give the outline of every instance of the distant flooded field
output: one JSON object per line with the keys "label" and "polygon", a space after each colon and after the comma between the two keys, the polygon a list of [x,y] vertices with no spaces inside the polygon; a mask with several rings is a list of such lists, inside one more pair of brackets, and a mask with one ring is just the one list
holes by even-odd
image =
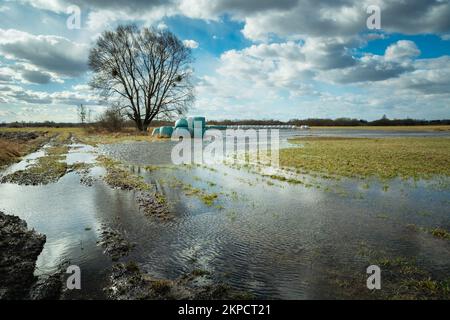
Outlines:
{"label": "distant flooded field", "polygon": [[[158,279],[176,279],[192,272],[208,274],[202,281],[206,283],[223,283],[252,297],[274,299],[369,298],[413,298],[448,297],[450,268],[450,180],[446,176],[426,179],[402,178],[380,179],[376,177],[328,177],[318,174],[239,164],[195,165],[171,165],[170,154],[175,142],[166,141],[113,143],[93,147],[72,140],[63,161],[71,168],[57,182],[41,185],[0,184],[0,210],[22,217],[36,230],[47,235],[47,242],[37,264],[36,274],[51,273],[67,263],[79,265],[83,271],[83,290],[78,293],[65,292],[65,298],[103,298],[105,294],[103,290],[115,261],[133,261],[147,274]],[[146,216],[136,200],[137,189],[121,190],[105,183],[105,162],[99,162],[99,154],[119,163],[130,175],[142,177],[139,186],[150,186],[163,196],[172,216],[169,220]],[[289,142],[290,138],[310,136],[383,138],[387,137],[449,139],[450,134],[443,132],[314,129],[310,130],[280,130],[281,148],[296,148],[300,146]],[[103,252],[104,232],[110,229],[118,230],[125,242],[132,244],[128,253],[113,260]],[[369,291],[366,286],[366,267],[373,264],[382,268],[384,290],[377,292]],[[5,170],[1,175],[6,176],[23,169],[44,155],[44,150],[40,150]]]}
{"label": "distant flooded field", "polygon": [[[247,290],[261,298],[301,299],[306,298],[371,297],[365,288],[365,267],[380,261],[390,265],[400,261],[413,264],[419,273],[425,270],[438,281],[446,281],[450,271],[450,241],[434,237],[432,231],[437,227],[450,230],[449,202],[450,188],[440,180],[416,181],[412,179],[396,179],[381,181],[373,178],[363,179],[323,179],[303,175],[299,183],[279,179],[280,175],[264,174],[264,170],[257,172],[250,167],[218,165],[211,166],[157,167],[148,172],[143,168],[150,164],[166,164],[170,156],[170,143],[104,145],[103,152],[128,164],[131,169],[162,190],[177,213],[176,226],[153,225],[151,234],[155,234],[139,254],[147,271],[160,276],[175,277],[191,267],[209,270],[219,281],[226,281],[243,290]],[[296,136],[392,137],[442,136],[442,133],[341,130],[337,131],[312,130],[307,132],[282,131],[282,146],[289,147],[287,139]],[[205,194],[217,196],[212,203],[201,201]],[[392,280],[394,286],[407,280],[400,277]],[[141,238],[146,236],[131,232]],[[191,190],[203,190],[200,194]]]}

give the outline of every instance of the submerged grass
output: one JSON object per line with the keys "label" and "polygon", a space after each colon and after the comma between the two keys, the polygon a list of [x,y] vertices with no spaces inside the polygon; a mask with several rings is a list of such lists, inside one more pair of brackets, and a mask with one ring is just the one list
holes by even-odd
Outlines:
{"label": "submerged grass", "polygon": [[68,151],[68,146],[55,146],[47,149],[46,151],[46,155],[37,159],[36,162],[30,165],[24,170],[20,170],[2,178],[2,183],[7,182],[28,185],[46,184],[58,181],[66,173],[68,169],[67,163],[63,161],[65,158]]}
{"label": "submerged grass", "polygon": [[183,191],[184,189],[186,195],[191,196],[197,196],[205,205],[209,206],[213,206],[215,202],[218,198],[218,194],[216,193],[208,193],[200,189],[196,188],[189,184],[185,184],[184,186],[183,184]]}
{"label": "submerged grass", "polygon": [[441,239],[445,239],[450,240],[450,233],[446,230],[442,228],[438,227],[431,230],[430,231],[431,234],[435,237]]}
{"label": "submerged grass", "polygon": [[121,162],[114,160],[105,156],[97,156],[97,162],[106,169],[106,175],[102,178],[109,186],[124,190],[137,191],[135,194],[135,199],[146,216],[155,216],[163,220],[169,220],[172,218],[167,201],[164,195],[156,190],[153,186],[145,182],[142,176],[134,174],[122,166]]}
{"label": "submerged grass", "polygon": [[364,260],[367,265],[375,265],[380,267],[382,274],[382,285],[381,290],[367,290],[364,285],[367,279],[366,275],[359,274],[355,274],[349,278],[345,276],[339,281],[344,297],[353,297],[373,299],[412,300],[439,299],[450,299],[450,278],[434,278],[432,274],[421,266],[420,262],[413,257],[397,256],[390,255],[385,252],[368,246],[363,242],[357,255]]}
{"label": "submerged grass", "polygon": [[106,170],[106,175],[104,178],[105,182],[112,187],[127,190],[149,191],[152,188],[148,184],[144,182],[142,176],[135,175],[130,172],[121,166],[120,162],[104,156],[97,157],[97,162],[101,164]]}
{"label": "submerged grass", "polygon": [[306,172],[314,172],[349,177],[377,177],[383,179],[389,179],[397,177],[408,178],[422,178],[427,179],[437,176],[450,176],[450,138],[427,137],[421,138],[380,138],[374,139],[356,138],[320,137],[306,137],[289,140],[293,143],[302,144],[301,148],[280,149],[280,161],[282,166],[294,168],[299,171]]}

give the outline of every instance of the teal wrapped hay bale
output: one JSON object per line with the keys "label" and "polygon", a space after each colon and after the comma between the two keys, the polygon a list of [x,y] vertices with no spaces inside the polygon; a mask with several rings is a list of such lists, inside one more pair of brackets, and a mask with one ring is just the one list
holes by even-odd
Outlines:
{"label": "teal wrapped hay bale", "polygon": [[173,131],[173,127],[168,126],[164,126],[160,128],[159,132],[159,136],[165,138],[170,138],[172,135]]}
{"label": "teal wrapped hay bale", "polygon": [[186,138],[188,138],[192,136],[191,132],[190,131],[187,127],[178,127],[174,129],[172,136],[172,138],[179,140]]}
{"label": "teal wrapped hay bale", "polygon": [[190,117],[188,118],[189,130],[190,130],[193,137],[202,137],[204,134],[206,130],[206,121],[205,117],[195,116],[197,117]]}
{"label": "teal wrapped hay bale", "polygon": [[185,118],[181,118],[175,122],[175,128],[188,128],[189,124],[187,120]]}
{"label": "teal wrapped hay bale", "polygon": [[160,131],[160,128],[155,128],[154,130],[153,128],[152,135],[153,136],[158,136]]}
{"label": "teal wrapped hay bale", "polygon": [[190,129],[194,129],[194,123],[197,123],[197,127],[198,126],[198,122],[200,122],[201,128],[203,130],[204,130],[206,125],[206,121],[205,117],[189,117],[188,120],[188,124]]}

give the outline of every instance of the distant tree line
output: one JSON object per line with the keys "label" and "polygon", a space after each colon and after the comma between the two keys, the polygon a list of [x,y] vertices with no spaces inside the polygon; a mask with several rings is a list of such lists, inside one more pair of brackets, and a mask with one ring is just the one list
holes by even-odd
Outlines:
{"label": "distant tree line", "polygon": [[[39,127],[59,128],[76,127],[83,127],[87,124],[68,122],[56,122],[52,121],[36,122],[25,122],[23,121],[19,122],[17,121],[15,122],[5,123],[7,122],[0,123],[0,127],[18,128]],[[153,120],[152,125],[156,127],[163,126],[173,125],[173,121]],[[134,121],[127,120],[129,121],[125,121],[123,127],[130,128],[135,126]],[[99,120],[94,121],[87,125],[93,125],[97,124]]]}
{"label": "distant tree line", "polygon": [[303,125],[314,126],[402,126],[425,125],[450,125],[450,119],[438,120],[422,120],[406,118],[408,119],[388,119],[385,115],[381,119],[370,121],[361,119],[347,118],[325,119],[318,118],[298,119],[292,119],[286,122],[271,119],[267,120],[256,120],[252,119],[246,120],[234,120],[212,121],[208,121],[208,124],[215,125],[294,125],[299,126]]}
{"label": "distant tree line", "polygon": [[[292,119],[288,121],[272,120],[274,119],[258,120],[251,119],[245,120],[224,120],[220,121],[212,120],[208,121],[208,124],[213,125],[294,125],[299,126],[303,125],[314,126],[402,126],[425,125],[450,125],[450,119],[435,120],[401,119],[388,119],[385,115],[381,119],[370,121],[359,119],[346,118],[328,119],[313,118],[305,119]],[[80,123],[59,122],[48,121],[44,122],[22,122],[0,123],[0,127],[80,127],[84,125]],[[151,125],[156,127],[168,125],[173,125],[173,121],[161,120],[153,120]],[[124,127],[134,127],[135,125],[134,121],[129,120],[124,122]],[[97,119],[92,123],[94,124],[99,120]]]}

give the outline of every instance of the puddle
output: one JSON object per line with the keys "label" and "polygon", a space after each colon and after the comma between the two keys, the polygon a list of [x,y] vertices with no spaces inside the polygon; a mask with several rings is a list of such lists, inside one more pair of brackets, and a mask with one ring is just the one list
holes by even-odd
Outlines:
{"label": "puddle", "polygon": [[[102,288],[106,286],[106,282],[111,268],[111,258],[103,254],[103,249],[97,243],[100,239],[102,227],[116,226],[122,216],[127,214],[142,218],[132,193],[111,189],[98,178],[105,173],[102,168],[95,167],[90,170],[90,175],[96,178],[92,186],[86,186],[80,183],[81,176],[74,172],[68,173],[57,182],[38,186],[24,186],[8,183],[0,184],[0,210],[8,214],[16,215],[27,222],[29,228],[33,228],[46,235],[47,239],[45,246],[37,261],[35,275],[50,274],[58,271],[60,266],[77,265],[82,269],[82,290],[67,291],[65,298],[105,298]],[[72,144],[67,158],[69,165],[80,161],[94,163],[95,155],[92,148],[88,146],[78,146],[74,149]],[[5,172],[12,172],[25,167],[32,160],[45,155],[45,150],[41,150],[26,157],[19,163],[8,168]]]}
{"label": "puddle", "polygon": [[50,147],[50,146],[51,145],[47,144],[40,149],[39,150],[29,154],[22,158],[22,160],[9,166],[2,171],[0,171],[0,178],[7,175],[11,174],[17,171],[24,170],[29,166],[35,164],[37,160],[38,159],[46,155],[46,149]]}
{"label": "puddle", "polygon": [[94,160],[96,159],[95,148],[91,146],[87,145],[79,144],[70,144],[69,147],[69,151],[66,157],[65,161],[68,165],[72,165],[76,163],[80,163],[93,164],[97,161]]}

